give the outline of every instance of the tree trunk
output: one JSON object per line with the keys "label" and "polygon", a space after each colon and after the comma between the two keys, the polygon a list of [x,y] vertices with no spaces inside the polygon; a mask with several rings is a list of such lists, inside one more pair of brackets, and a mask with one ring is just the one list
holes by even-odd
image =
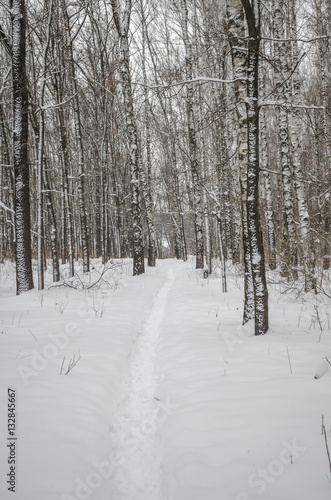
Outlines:
{"label": "tree trunk", "polygon": [[156,252],[156,240],[154,224],[153,202],[151,188],[151,150],[150,125],[149,94],[147,84],[146,61],[146,52],[147,28],[143,4],[141,1],[142,35],[142,67],[144,87],[144,111],[145,133],[146,164],[147,168],[145,169],[143,161],[140,165],[140,177],[143,189],[147,223],[148,235],[148,266],[153,267],[155,266]]}
{"label": "tree trunk", "polygon": [[122,20],[121,18],[118,0],[111,0],[111,3],[116,27],[120,40],[121,66],[122,87],[125,110],[126,125],[130,152],[131,193],[131,197],[133,241],[133,275],[138,275],[144,273],[145,269],[144,260],[144,252],[142,235],[140,199],[139,178],[139,156],[140,156],[137,132],[134,113],[130,69],[128,35],[131,11],[131,0],[126,0],[125,5],[125,9]]}
{"label": "tree trunk", "polygon": [[255,335],[265,334],[268,329],[268,293],[266,283],[263,241],[260,224],[259,203],[259,106],[258,102],[259,94],[259,56],[260,34],[260,0],[242,0],[245,11],[248,27],[249,36],[248,47],[247,90],[247,101],[246,99],[247,113],[248,155],[247,182],[247,217],[249,240],[251,252],[250,256],[252,270],[254,293],[255,317]]}
{"label": "tree trunk", "polygon": [[[296,231],[294,218],[292,172],[290,160],[290,142],[288,122],[288,111],[282,104],[288,100],[289,92],[289,81],[290,74],[288,60],[288,55],[285,41],[275,44],[276,63],[275,66],[275,85],[277,97],[280,105],[277,108],[278,133],[279,139],[283,189],[283,228],[282,257],[281,262],[282,272],[285,277],[291,274],[296,280],[297,276],[297,265],[298,261],[296,239]],[[273,25],[274,37],[278,39],[285,39],[283,1],[274,0]]]}
{"label": "tree trunk", "polygon": [[46,205],[48,216],[50,236],[50,241],[52,257],[53,278],[53,282],[58,282],[60,279],[59,256],[58,255],[58,233],[56,219],[54,211],[54,207],[52,198],[50,185],[48,177],[47,170],[44,156],[43,167],[43,178],[44,184]]}
{"label": "tree trunk", "polygon": [[66,128],[64,124],[64,118],[62,110],[59,108],[57,111],[57,120],[60,137],[60,147],[61,169],[61,180],[62,194],[66,217],[65,226],[66,228],[67,238],[66,238],[69,268],[69,277],[74,277],[74,240],[73,219],[70,198],[68,175],[67,136]]}
{"label": "tree trunk", "polygon": [[85,167],[84,152],[81,124],[81,118],[77,79],[76,75],[73,52],[73,45],[69,19],[67,8],[65,0],[61,0],[62,4],[62,9],[67,40],[67,48],[68,62],[70,69],[73,100],[74,121],[75,127],[76,140],[78,151],[78,199],[80,222],[81,243],[83,260],[83,273],[89,272],[90,267],[89,260],[89,250],[88,233],[85,200],[85,175],[84,171]]}
{"label": "tree trunk", "polygon": [[[268,148],[266,131],[267,127],[266,113],[265,106],[260,109],[262,127],[260,127],[261,139],[261,163],[265,185],[264,187],[266,202],[266,211],[265,216],[268,234],[269,266],[270,270],[275,270],[277,265],[276,260],[276,239],[275,234],[274,213],[272,197],[271,179],[270,177],[268,157]],[[261,80],[261,90],[265,96],[265,76]]]}
{"label": "tree trunk", "polygon": [[27,149],[28,143],[28,89],[26,73],[26,13],[24,0],[11,0],[10,5],[11,13],[12,35],[13,42],[12,51],[13,108],[13,137],[14,159],[15,191],[14,205],[15,213],[16,247],[16,274],[17,294],[28,291],[33,288],[33,284],[31,256],[30,213],[29,186],[29,174],[28,153]]}
{"label": "tree trunk", "polygon": [[[300,131],[302,124],[300,117],[300,108],[295,108],[289,112],[289,127],[290,137],[292,145],[293,157],[294,184],[297,197],[300,231],[302,246],[303,271],[305,282],[305,291],[308,292],[315,288],[314,266],[315,268],[311,238],[310,217],[306,192],[304,185],[304,179],[301,162],[301,142]],[[296,39],[297,35],[295,5],[294,0],[291,5],[291,27],[290,32],[293,39],[292,46],[292,72],[291,70],[293,86],[292,101],[295,105],[299,105],[301,101],[300,97],[300,77],[296,66],[299,59],[298,47]]]}
{"label": "tree trunk", "polygon": [[198,168],[198,158],[197,145],[193,107],[194,84],[191,81],[193,76],[192,67],[192,49],[188,33],[188,13],[186,0],[181,0],[181,21],[183,38],[185,49],[185,58],[186,78],[187,82],[186,87],[187,94],[186,99],[186,106],[188,125],[188,134],[191,171],[193,183],[195,232],[196,240],[196,269],[204,268],[203,224],[202,201],[200,179]]}
{"label": "tree trunk", "polygon": [[[327,104],[328,102],[328,79],[327,74],[329,53],[328,44],[325,40],[319,40],[319,71],[321,83],[322,105],[323,105],[322,120],[323,138],[325,142],[325,173],[328,179],[330,175],[330,161],[331,157],[330,138],[330,128],[328,124],[327,112],[328,108]],[[331,216],[330,211],[331,207],[330,200],[330,193],[328,189],[324,197],[324,203],[322,211],[323,215],[325,236],[323,247],[323,269],[328,270],[330,267],[330,237],[331,221],[330,223]]]}
{"label": "tree trunk", "polygon": [[245,104],[247,88],[246,80],[247,76],[247,44],[245,40],[245,31],[243,6],[241,0],[232,0],[227,2],[227,12],[229,31],[229,40],[231,47],[231,51],[234,74],[234,78],[238,79],[235,84],[235,93],[238,122],[238,138],[240,181],[242,220],[243,253],[244,261],[244,301],[243,324],[254,318],[254,294],[252,268],[247,217],[247,179],[248,157],[247,113]]}
{"label": "tree trunk", "polygon": [[44,111],[44,99],[46,83],[47,67],[47,58],[50,41],[50,30],[53,12],[53,1],[51,0],[50,1],[46,34],[46,38],[43,49],[41,74],[40,93],[39,104],[40,102],[39,119],[39,127],[38,138],[39,136],[38,150],[37,183],[38,187],[37,191],[38,203],[38,222],[37,226],[38,230],[38,261],[37,265],[38,273],[38,290],[44,290],[44,268],[43,264],[44,256],[44,246],[43,235],[44,231],[43,204],[43,190],[44,182],[43,178],[44,148],[44,134],[45,130]]}

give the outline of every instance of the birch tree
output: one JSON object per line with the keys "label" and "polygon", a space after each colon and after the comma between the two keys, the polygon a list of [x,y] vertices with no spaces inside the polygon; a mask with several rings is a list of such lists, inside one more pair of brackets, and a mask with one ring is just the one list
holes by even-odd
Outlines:
{"label": "birch tree", "polygon": [[[236,82],[237,105],[240,104],[239,119],[241,136],[240,141],[242,167],[241,165],[243,220],[244,243],[246,284],[245,291],[245,307],[251,306],[246,314],[252,315],[253,310],[255,325],[255,335],[265,334],[268,329],[268,293],[266,283],[263,241],[260,224],[259,183],[259,77],[259,48],[261,35],[260,30],[260,0],[243,0],[239,1],[235,0],[227,4],[230,27],[230,42],[232,47],[234,66],[237,70],[236,77],[243,80],[241,84]],[[245,32],[244,18],[247,22],[248,38],[247,46],[242,46],[245,39]]]}
{"label": "birch tree", "polygon": [[248,229],[254,293],[255,319],[255,335],[265,334],[269,328],[268,311],[268,294],[266,282],[264,251],[262,233],[260,225],[259,182],[259,101],[259,55],[261,31],[260,10],[260,0],[242,0],[247,21],[249,38],[248,43],[247,93],[247,123],[248,145],[247,188],[247,219]]}
{"label": "birch tree", "polygon": [[[266,201],[266,212],[265,216],[266,220],[268,236],[268,255],[269,257],[268,262],[270,270],[275,270],[277,265],[276,252],[276,241],[275,228],[274,215],[273,196],[271,182],[271,176],[269,166],[269,159],[267,137],[267,114],[266,109],[263,105],[260,111],[260,118],[262,126],[260,127],[261,141],[261,167],[263,172],[265,197]],[[261,94],[263,94],[262,98],[265,96],[266,92],[265,80],[266,76],[264,74],[261,80]]]}
{"label": "birch tree", "polygon": [[201,185],[199,169],[197,142],[195,126],[195,119],[193,110],[194,100],[194,84],[192,83],[193,73],[193,61],[192,46],[189,38],[188,29],[188,12],[186,0],[181,0],[181,21],[183,40],[185,49],[186,87],[186,107],[188,132],[189,148],[191,171],[193,184],[194,202],[194,215],[196,243],[196,268],[204,268],[204,262],[203,224],[203,219]]}
{"label": "birch tree", "polygon": [[294,278],[297,278],[297,268],[298,260],[296,240],[296,231],[294,215],[293,198],[293,169],[291,168],[290,151],[291,146],[290,141],[288,121],[288,109],[284,103],[289,103],[290,87],[290,72],[289,55],[287,49],[286,37],[284,19],[284,5],[283,0],[274,0],[273,5],[273,31],[275,39],[281,40],[275,44],[275,60],[274,73],[276,94],[279,104],[277,107],[277,119],[279,142],[282,177],[283,197],[283,238],[282,259],[281,263],[283,275],[288,276],[290,272]]}
{"label": "birch tree", "polygon": [[81,242],[83,261],[83,271],[88,273],[90,269],[89,256],[89,244],[87,222],[85,196],[85,166],[84,149],[82,133],[80,103],[78,91],[78,85],[73,52],[73,43],[67,6],[65,0],[61,0],[61,4],[67,45],[67,54],[70,71],[71,85],[71,90],[73,102],[73,106],[74,118],[76,141],[78,153],[78,194],[79,212],[81,231]]}
{"label": "birch tree", "polygon": [[[314,1],[315,5],[317,21],[316,33],[319,38],[318,43],[318,74],[321,87],[322,107],[323,105],[322,116],[322,132],[324,145],[325,171],[326,179],[330,179],[331,150],[330,127],[330,122],[328,118],[328,103],[330,79],[330,41],[326,37],[331,27],[331,10],[328,2],[320,1]],[[330,198],[331,198],[330,190],[327,185],[323,196],[322,209],[323,223],[325,235],[323,243],[323,269],[330,269],[330,248],[331,216],[330,212],[331,208]]]}
{"label": "birch tree", "polygon": [[145,203],[148,234],[148,266],[155,267],[156,251],[156,243],[154,223],[153,204],[151,188],[151,171],[152,167],[151,148],[151,138],[150,111],[149,96],[146,66],[146,48],[148,35],[148,31],[144,8],[143,1],[141,0],[140,5],[140,12],[142,24],[142,57],[141,61],[142,67],[142,73],[144,85],[144,114],[145,138],[146,162],[140,161],[139,164],[139,171]]}
{"label": "birch tree", "polygon": [[235,82],[235,90],[236,108],[238,124],[238,151],[240,178],[241,202],[242,224],[242,230],[244,266],[244,301],[243,324],[254,318],[254,297],[253,280],[251,258],[251,251],[249,241],[247,214],[247,179],[248,157],[248,145],[247,112],[245,102],[246,98],[247,86],[246,82],[248,61],[247,44],[245,36],[245,19],[243,7],[241,0],[229,0],[227,3],[227,20],[229,28],[229,41],[231,48],[231,52]]}
{"label": "birch tree", "polygon": [[122,14],[118,0],[111,0],[111,4],[116,28],[118,33],[120,44],[120,63],[123,95],[127,133],[130,153],[131,193],[132,222],[133,240],[133,275],[138,275],[144,273],[144,253],[142,236],[141,215],[140,199],[139,178],[140,145],[139,144],[133,105],[133,96],[131,84],[129,41],[129,31],[131,11],[131,0],[125,0],[124,9]]}
{"label": "birch tree", "polygon": [[290,4],[290,33],[292,41],[292,59],[291,63],[292,89],[292,102],[294,105],[294,109],[290,110],[289,117],[289,133],[292,146],[293,166],[295,182],[294,184],[297,197],[300,232],[302,245],[302,250],[303,270],[305,282],[305,291],[308,292],[315,288],[314,265],[314,260],[312,248],[310,218],[307,196],[304,184],[304,178],[301,161],[301,152],[302,154],[301,141],[302,141],[300,132],[301,128],[300,104],[301,98],[300,88],[301,88],[300,76],[298,72],[299,56],[297,37],[297,22],[295,8],[295,0]]}
{"label": "birch tree", "polygon": [[14,208],[15,212],[16,254],[16,274],[17,294],[33,289],[33,283],[31,259],[30,210],[29,189],[28,137],[28,110],[29,100],[26,69],[26,30],[27,22],[25,0],[10,0],[10,6],[12,33],[12,46],[10,50],[12,58],[13,113],[13,159],[15,182]]}
{"label": "birch tree", "polygon": [[53,13],[53,0],[50,0],[48,8],[49,9],[46,32],[46,37],[42,53],[42,63],[40,89],[40,97],[39,101],[40,105],[39,114],[39,130],[38,135],[39,139],[38,150],[38,155],[37,159],[38,163],[37,168],[38,173],[37,177],[38,187],[37,191],[38,201],[38,283],[38,290],[44,289],[44,253],[43,230],[43,193],[44,181],[43,176],[44,154],[44,134],[45,130],[44,107],[45,103],[44,102],[47,72],[47,60],[50,41],[50,32]]}

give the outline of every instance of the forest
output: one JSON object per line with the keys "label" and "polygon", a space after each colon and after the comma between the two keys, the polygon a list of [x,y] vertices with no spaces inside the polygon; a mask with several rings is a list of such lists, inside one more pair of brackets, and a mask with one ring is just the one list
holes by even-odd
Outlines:
{"label": "forest", "polygon": [[331,488],[331,198],[331,0],[0,0],[0,449],[0,499],[39,500],[329,500]]}
{"label": "forest", "polygon": [[322,290],[330,265],[330,154],[331,100],[330,96],[331,8],[330,0],[160,0],[25,0],[0,0],[0,42],[1,66],[0,101],[0,259],[16,261],[17,295],[34,287],[32,276],[34,261],[38,270],[37,289],[44,289],[44,271],[51,262],[54,283],[61,281],[60,264],[66,264],[70,278],[74,276],[76,262],[81,259],[85,273],[90,271],[90,259],[100,258],[105,265],[110,259],[132,257],[134,275],[145,273],[145,261],[153,268],[156,259],[196,257],[196,267],[211,276],[218,261],[222,271],[222,290],[227,291],[227,265],[239,265],[243,271],[245,287],[243,323],[253,318],[257,336],[268,331],[268,295],[266,271],[277,271],[277,275],[307,292]]}

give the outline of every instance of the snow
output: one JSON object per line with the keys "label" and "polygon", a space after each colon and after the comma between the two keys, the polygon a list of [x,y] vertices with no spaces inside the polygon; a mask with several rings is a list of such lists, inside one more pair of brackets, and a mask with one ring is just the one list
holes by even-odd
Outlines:
{"label": "snow", "polygon": [[[331,338],[329,300],[324,295],[295,297],[294,292],[282,293],[281,285],[269,285],[270,330],[265,336],[254,337],[252,324],[242,325],[242,278],[231,269],[228,277],[229,293],[222,293],[220,277],[202,278],[202,271],[194,270],[194,259],[186,263],[173,260],[159,261],[143,275],[131,277],[131,262],[113,269],[114,276],[104,275],[104,280],[88,290],[102,270],[101,262],[94,262],[92,272],[85,278],[72,280],[80,288],[56,287],[42,292],[35,290],[16,296],[13,269],[8,263],[1,265],[0,302],[1,409],[0,414],[1,499],[34,500],[220,500],[293,500],[330,499],[330,472],[322,429],[322,414],[330,443],[331,408],[330,383]],[[7,490],[7,387],[16,389],[17,443],[16,494]],[[70,360],[82,356],[68,374],[63,374]],[[49,272],[45,280],[51,285]]]}

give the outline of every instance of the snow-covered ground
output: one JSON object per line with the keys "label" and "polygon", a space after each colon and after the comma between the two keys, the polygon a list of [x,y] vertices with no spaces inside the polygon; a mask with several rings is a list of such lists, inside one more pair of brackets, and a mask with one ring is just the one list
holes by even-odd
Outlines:
{"label": "snow-covered ground", "polygon": [[[223,295],[219,278],[202,279],[192,264],[166,259],[142,276],[130,277],[131,265],[124,263],[101,275],[102,265],[96,261],[91,275],[76,277],[72,287],[54,287],[42,292],[34,291],[15,297],[13,268],[2,264],[0,290],[0,361],[1,365],[0,446],[0,499],[25,500],[326,500],[331,498],[330,470],[322,428],[322,416],[331,449],[331,360],[330,299],[321,295],[295,296],[294,291],[282,295],[279,284],[270,286],[270,330],[264,337],[253,337],[251,325],[241,326],[242,302],[242,278],[230,276],[228,293]],[[8,388],[15,390],[15,432],[8,437]],[[9,456],[11,452],[15,462],[15,493],[8,491]]]}

